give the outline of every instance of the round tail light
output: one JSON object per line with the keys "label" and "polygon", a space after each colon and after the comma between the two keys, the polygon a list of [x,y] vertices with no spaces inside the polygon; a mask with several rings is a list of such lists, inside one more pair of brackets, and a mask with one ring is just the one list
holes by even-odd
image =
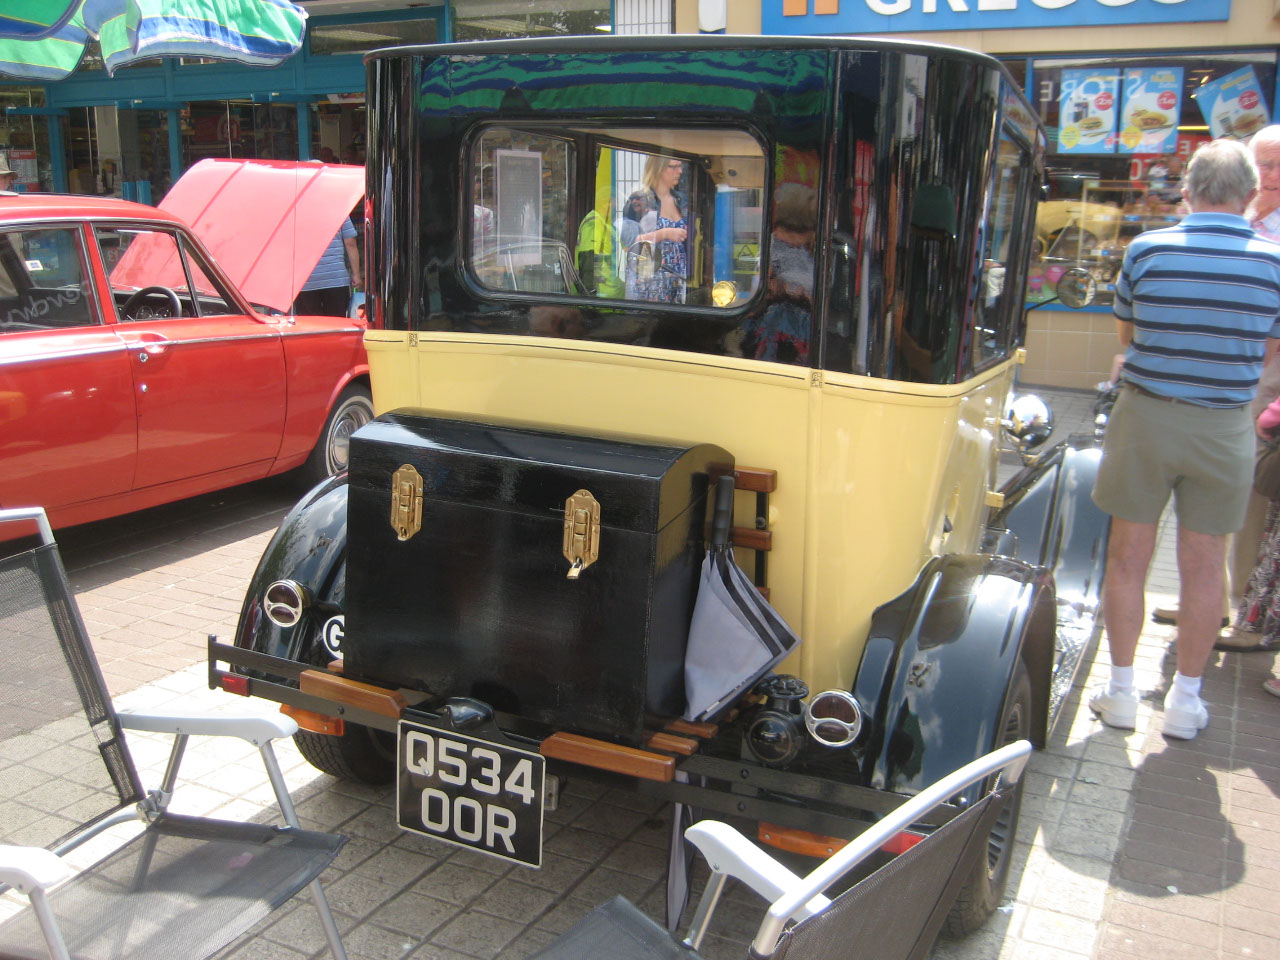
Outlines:
{"label": "round tail light", "polygon": [[303,586],[291,580],[279,580],[270,584],[264,592],[263,607],[265,614],[272,623],[281,628],[293,627],[299,623],[307,606],[307,591]]}
{"label": "round tail light", "polygon": [[842,747],[853,743],[861,730],[863,717],[861,709],[852,694],[839,690],[823,691],[811,698],[805,709],[805,724],[810,736],[820,744],[830,747]]}

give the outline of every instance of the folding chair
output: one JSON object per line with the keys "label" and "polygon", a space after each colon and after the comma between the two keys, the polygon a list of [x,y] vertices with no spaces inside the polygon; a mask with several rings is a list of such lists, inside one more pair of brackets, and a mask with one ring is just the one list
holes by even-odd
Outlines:
{"label": "folding chair", "polygon": [[[700,820],[684,834],[707,859],[712,872],[685,939],[680,943],[621,896],[600,906],[530,960],[694,960],[729,876],[736,878],[772,902],[751,946],[751,958],[830,960],[841,957],[864,957],[876,960],[918,960],[929,952],[962,882],[978,856],[986,857],[986,839],[1022,772],[1032,748],[1028,741],[1018,741],[972,762],[926,789],[877,822],[805,877],[799,877],[725,823]],[[1000,772],[998,785],[912,847],[836,897],[829,900],[823,892],[899,833],[939,806],[952,801],[974,783],[993,781]]]}
{"label": "folding chair", "polygon": [[[301,829],[270,740],[293,734],[297,726],[289,718],[158,716],[115,712],[70,589],[43,509],[0,510],[0,525],[22,521],[38,525],[41,546],[0,560],[0,883],[27,896],[29,905],[0,925],[0,958],[195,960],[218,951],[309,884],[334,960],[347,957],[318,878],[346,841],[345,837]],[[166,813],[187,741],[190,735],[236,736],[258,747],[287,827]],[[161,785],[147,794],[143,792],[121,729],[169,733],[175,738]],[[129,820],[144,824],[140,832],[91,866],[76,873],[62,856],[94,837]]]}

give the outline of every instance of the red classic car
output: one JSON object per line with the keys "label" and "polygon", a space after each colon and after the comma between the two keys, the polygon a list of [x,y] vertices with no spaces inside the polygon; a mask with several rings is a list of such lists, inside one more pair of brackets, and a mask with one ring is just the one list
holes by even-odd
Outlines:
{"label": "red classic car", "polygon": [[274,161],[206,160],[193,167],[171,190],[160,209],[109,198],[19,195],[0,197],[0,507],[42,504],[57,527],[100,519],[299,468],[308,481],[345,469],[349,434],[373,415],[361,322],[339,317],[288,316],[290,305],[340,224],[363,195],[363,168]]}

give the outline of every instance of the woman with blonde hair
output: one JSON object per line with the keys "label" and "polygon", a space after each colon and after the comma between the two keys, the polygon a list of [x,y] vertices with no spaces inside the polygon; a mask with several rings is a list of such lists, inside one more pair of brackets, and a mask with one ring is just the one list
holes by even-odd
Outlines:
{"label": "woman with blonde hair", "polygon": [[[652,155],[647,158],[642,176],[643,185],[649,196],[651,209],[642,220],[638,242],[651,243],[654,249],[654,269],[650,277],[628,276],[628,295],[635,299],[673,303],[683,302],[689,267],[687,240],[689,235],[685,198],[676,190],[683,173],[684,162],[674,158],[660,155]],[[629,274],[634,257],[628,256]]]}

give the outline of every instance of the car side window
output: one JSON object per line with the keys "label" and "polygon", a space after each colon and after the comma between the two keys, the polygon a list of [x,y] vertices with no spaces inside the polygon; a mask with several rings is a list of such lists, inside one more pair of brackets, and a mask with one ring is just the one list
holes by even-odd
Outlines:
{"label": "car side window", "polygon": [[[113,297],[120,322],[160,319],[177,315],[186,316],[221,315],[238,312],[234,301],[223,287],[215,281],[197,253],[177,231],[130,226],[97,226],[96,235],[109,275]],[[175,315],[175,299],[178,309]]]}
{"label": "car side window", "polygon": [[224,315],[240,313],[241,309],[221,284],[215,279],[213,274],[196,250],[184,243],[183,247],[187,257],[187,264],[192,286],[196,293],[199,314],[203,316]]}
{"label": "car side window", "polygon": [[55,228],[16,228],[0,232],[0,334],[30,330],[73,328],[97,323],[86,284],[85,256],[80,232],[74,227]]}
{"label": "car side window", "polygon": [[1022,264],[1010,261],[1010,251],[1022,249],[1017,231],[1024,221],[1033,168],[1028,150],[1013,139],[1005,129],[1000,138],[987,201],[987,213],[982,226],[985,241],[975,315],[977,328],[972,332],[972,353],[969,369],[980,370],[991,362],[1002,359],[1011,349],[1015,328],[1021,316]]}

